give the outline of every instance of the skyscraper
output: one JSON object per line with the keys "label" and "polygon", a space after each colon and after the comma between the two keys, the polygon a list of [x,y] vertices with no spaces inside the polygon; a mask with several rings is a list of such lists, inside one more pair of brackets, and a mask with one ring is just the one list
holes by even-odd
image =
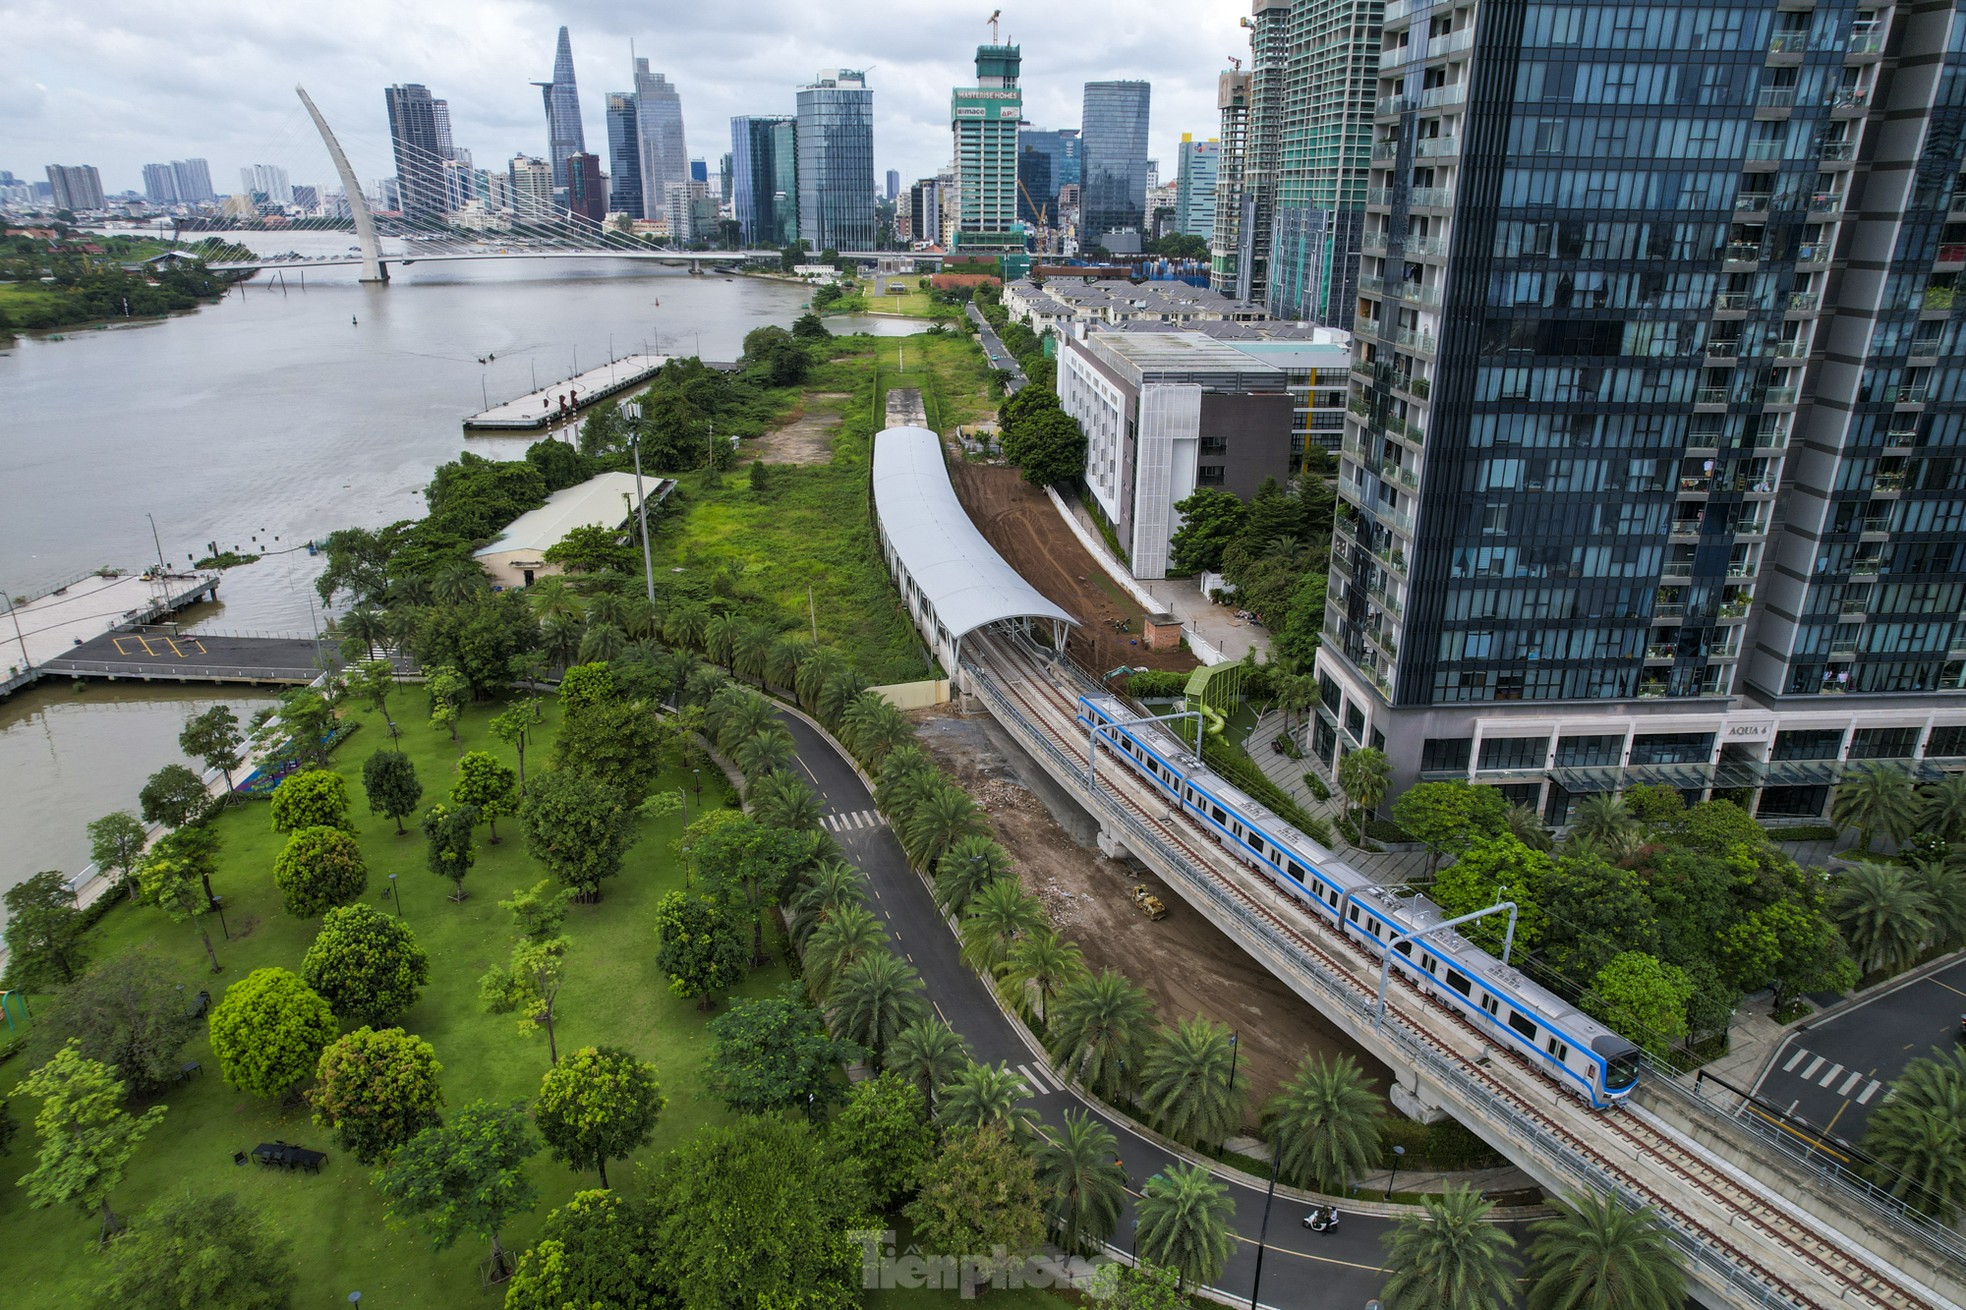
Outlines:
{"label": "skyscraper", "polygon": [[1022,55],[1018,46],[991,44],[976,48],[976,86],[953,90],[951,108],[955,166],[960,190],[960,216],[954,240],[956,248],[997,252],[1023,249],[1023,233],[1017,225],[1018,128],[1022,115],[1022,93],[1017,84]]}
{"label": "skyscraper", "polygon": [[1217,180],[1220,146],[1218,140],[1194,141],[1190,135],[1184,134],[1179,151],[1177,179],[1176,230],[1183,234],[1210,238],[1214,231]]}
{"label": "skyscraper", "polygon": [[436,219],[445,210],[440,164],[445,157],[434,103],[427,87],[420,84],[399,84],[385,89],[401,211],[407,218]]}
{"label": "skyscraper", "polygon": [[814,83],[797,90],[798,233],[817,250],[872,251],[875,243],[875,179],[873,162],[872,95],[862,71],[842,70],[822,72]]}
{"label": "skyscraper", "polygon": [[1253,227],[1255,204],[1248,199],[1248,137],[1251,73],[1238,69],[1221,73],[1218,82],[1218,107],[1221,145],[1218,158],[1216,224],[1211,241],[1210,287],[1220,293],[1244,299],[1253,273],[1251,266],[1251,246],[1242,239],[1243,233]]}
{"label": "skyscraper", "polygon": [[292,203],[292,190],[286,169],[273,165],[257,164],[242,167],[240,171],[242,191],[246,193],[263,199],[265,203],[284,206]]}
{"label": "skyscraper", "polygon": [[912,240],[939,246],[943,240],[940,187],[939,179],[927,178],[919,181],[911,188],[910,203],[910,220]]}
{"label": "skyscraper", "polygon": [[733,164],[732,155],[727,152],[720,158],[719,169],[719,185],[718,190],[721,203],[724,207],[728,207],[732,201],[733,177]]}
{"label": "skyscraper", "polygon": [[732,203],[742,242],[748,246],[785,246],[795,240],[797,193],[796,120],[788,116],[741,116],[731,119],[732,143],[730,158]]}
{"label": "skyscraper", "polygon": [[178,197],[182,203],[206,203],[215,199],[215,192],[212,185],[207,161],[200,157],[181,161],[173,161],[171,166]]}
{"label": "skyscraper", "polygon": [[432,119],[438,155],[445,160],[455,160],[458,153],[454,141],[447,100],[434,98],[431,102]]}
{"label": "skyscraper", "polygon": [[568,177],[567,210],[597,225],[604,220],[608,211],[608,201],[605,182],[601,171],[599,158],[591,153],[581,152],[567,158],[566,169]]}
{"label": "skyscraper", "polygon": [[170,164],[145,164],[142,169],[146,198],[155,204],[166,205],[181,203],[177,187],[175,174]]}
{"label": "skyscraper", "polygon": [[513,158],[508,167],[511,206],[516,216],[525,221],[537,222],[549,219],[554,215],[552,170],[548,162],[537,157],[518,155]]}
{"label": "skyscraper", "polygon": [[[1059,193],[1065,186],[1078,186],[1080,179],[1080,129],[1044,130],[1020,131],[1018,161],[1019,219],[1029,225],[1059,227]],[[1041,223],[1037,212],[1041,209],[1045,212]]]}
{"label": "skyscraper", "polygon": [[1475,779],[1561,823],[1578,797],[1658,782],[1692,796],[1730,792],[1764,818],[1818,818],[1851,761],[1891,759],[1928,778],[1966,758],[1966,535],[1957,450],[1966,440],[1966,359],[1959,342],[1966,192],[1958,145],[1966,131],[1966,15],[1950,5],[1795,6],[1776,0],[1639,8],[1573,0],[1479,0],[1446,11],[1400,6],[1385,24],[1340,497],[1312,750],[1328,768],[1344,749],[1384,744],[1396,789],[1420,777]]}
{"label": "skyscraper", "polygon": [[606,116],[609,146],[610,182],[609,211],[637,218],[643,215],[637,100],[633,92],[611,92],[606,94]]}
{"label": "skyscraper", "polygon": [[890,169],[886,171],[886,185],[885,194],[888,202],[893,203],[897,201],[900,193],[900,174],[898,170]]}
{"label": "skyscraper", "polygon": [[556,189],[568,189],[569,181],[566,159],[586,151],[568,28],[562,25],[559,29],[552,81],[533,84],[541,88],[549,138],[548,155]]}
{"label": "skyscraper", "polygon": [[99,211],[106,207],[97,167],[91,165],[67,166],[50,164],[46,166],[46,172],[55,208],[72,211]]}
{"label": "skyscraper", "polygon": [[661,73],[650,74],[647,58],[634,59],[634,72],[642,206],[641,217],[652,220],[668,220],[670,213],[670,196],[673,191],[688,196],[688,159],[679,94]]}
{"label": "skyscraper", "polygon": [[1083,246],[1104,245],[1118,252],[1126,249],[1137,250],[1140,236],[1145,232],[1150,84],[1144,81],[1087,82],[1084,88],[1081,164],[1082,172],[1080,239]]}

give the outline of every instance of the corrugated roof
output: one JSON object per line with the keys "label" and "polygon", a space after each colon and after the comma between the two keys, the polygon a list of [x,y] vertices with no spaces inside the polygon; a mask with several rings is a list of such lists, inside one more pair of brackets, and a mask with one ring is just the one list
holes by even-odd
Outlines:
{"label": "corrugated roof", "polygon": [[[620,527],[632,513],[636,479],[632,473],[608,472],[552,494],[544,505],[515,519],[495,541],[473,553],[478,557],[517,551],[539,553],[560,542],[570,530],[582,526]],[[644,477],[644,491],[652,499],[658,499],[663,478]]]}
{"label": "corrugated roof", "polygon": [[1077,625],[1078,621],[1042,595],[1019,575],[980,534],[954,493],[936,433],[918,426],[886,429],[876,437],[872,477],[876,511],[887,538],[918,588],[927,596],[941,625],[956,639],[997,620],[1036,616]]}

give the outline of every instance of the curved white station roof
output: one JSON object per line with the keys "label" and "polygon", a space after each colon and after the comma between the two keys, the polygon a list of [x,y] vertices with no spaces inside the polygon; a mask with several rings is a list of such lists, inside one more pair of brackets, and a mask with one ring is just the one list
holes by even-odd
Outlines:
{"label": "curved white station roof", "polygon": [[1078,622],[1025,581],[980,534],[954,493],[936,433],[922,427],[896,427],[883,430],[875,439],[872,477],[876,511],[887,538],[908,573],[933,607],[937,619],[955,641],[983,625],[1008,618],[1039,617],[1074,624]]}

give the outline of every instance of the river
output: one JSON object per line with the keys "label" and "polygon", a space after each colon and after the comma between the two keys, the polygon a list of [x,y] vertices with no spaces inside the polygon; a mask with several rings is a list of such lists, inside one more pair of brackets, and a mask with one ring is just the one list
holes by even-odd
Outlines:
{"label": "river", "polygon": [[[320,562],[298,547],[339,527],[415,517],[432,469],[464,449],[516,459],[534,437],[462,437],[464,416],[622,354],[647,350],[735,360],[746,332],[765,323],[789,325],[809,293],[780,281],[702,276],[621,261],[546,260],[394,265],[388,287],[360,285],[353,267],[260,275],[216,304],[161,322],[63,333],[60,340],[23,338],[0,358],[5,438],[0,440],[0,588],[27,596],[106,564],[136,569],[157,558],[150,516],[165,559],[180,565],[218,546],[283,552],[230,572],[200,623],[236,632],[305,633],[323,617],[310,602]],[[1,890],[42,869],[75,870],[87,861],[84,823],[113,808],[132,807],[142,779],[177,756],[175,738],[183,717],[221,699],[249,713],[265,696],[49,684],[0,703]],[[346,248],[345,233],[225,234],[263,252],[333,253]]]}

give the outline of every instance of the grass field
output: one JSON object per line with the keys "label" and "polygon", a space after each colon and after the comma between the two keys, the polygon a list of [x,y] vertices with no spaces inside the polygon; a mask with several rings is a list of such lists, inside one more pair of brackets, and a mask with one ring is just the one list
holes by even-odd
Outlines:
{"label": "grass field", "polygon": [[[435,1254],[421,1232],[390,1226],[367,1173],[299,1109],[284,1110],[227,1088],[201,1031],[185,1052],[204,1072],[160,1099],[171,1108],[162,1126],[145,1142],[112,1202],[128,1218],[176,1186],[234,1194],[271,1219],[296,1245],[301,1305],[340,1304],[353,1289],[380,1307],[494,1307],[502,1293],[481,1289],[477,1269],[485,1251],[473,1240]],[[435,1046],[450,1108],[474,1099],[531,1099],[549,1063],[544,1034],[521,1035],[514,1017],[485,1013],[478,999],[478,978],[510,953],[510,918],[496,903],[544,876],[523,848],[515,822],[501,823],[502,844],[481,844],[462,905],[447,900],[449,884],[426,871],[421,836],[396,837],[392,822],[367,814],[359,782],[363,759],[389,741],[369,712],[363,727],[336,754],[332,767],[350,779],[359,839],[370,868],[369,899],[385,905],[389,873],[396,873],[405,918],[431,956],[432,980],[402,1024]],[[670,846],[685,824],[681,814],[649,822],[598,905],[574,907],[567,930],[575,942],[559,1006],[558,1037],[562,1051],[600,1042],[619,1045],[656,1064],[668,1103],[654,1141],[638,1158],[651,1159],[704,1125],[730,1118],[702,1088],[701,1067],[709,1052],[705,1015],[670,994],[654,962],[653,905],[686,878]],[[114,909],[90,937],[96,959],[149,942],[179,969],[188,994],[209,986],[214,996],[255,967],[278,966],[297,971],[318,924],[286,915],[270,873],[284,839],[271,831],[268,806],[247,803],[218,819],[225,844],[216,888],[224,898],[233,940],[216,942],[225,973],[213,978],[194,930],[143,907]],[[0,1158],[0,1222],[6,1234],[9,1308],[36,1310],[89,1305],[96,1272],[95,1221],[73,1209],[33,1210],[15,1180],[33,1164],[32,1103],[13,1107],[23,1126],[11,1154]],[[446,735],[425,726],[421,692],[406,686],[392,702],[429,802],[448,790],[455,755]],[[529,1244],[546,1212],[597,1179],[575,1174],[542,1153],[529,1167],[543,1198],[538,1212],[513,1222],[502,1238],[515,1251]],[[319,1176],[233,1166],[232,1153],[275,1138],[304,1143],[334,1156]],[[466,746],[512,758],[486,731],[496,705],[468,707],[461,728]],[[558,711],[551,701],[527,755],[530,770],[548,762]],[[741,993],[766,994],[790,977],[782,964],[754,971]],[[0,1064],[0,1094],[8,1093],[28,1070],[25,1059]],[[636,1169],[617,1166],[609,1176],[625,1192],[640,1192]],[[721,778],[705,775],[701,806],[722,803]],[[670,774],[661,783],[672,790],[689,779]]]}
{"label": "grass field", "polygon": [[897,296],[891,292],[877,295],[870,291],[865,296],[871,311],[929,319],[944,319],[951,320],[961,317],[962,310],[957,306],[935,302],[927,292],[913,290]]}

